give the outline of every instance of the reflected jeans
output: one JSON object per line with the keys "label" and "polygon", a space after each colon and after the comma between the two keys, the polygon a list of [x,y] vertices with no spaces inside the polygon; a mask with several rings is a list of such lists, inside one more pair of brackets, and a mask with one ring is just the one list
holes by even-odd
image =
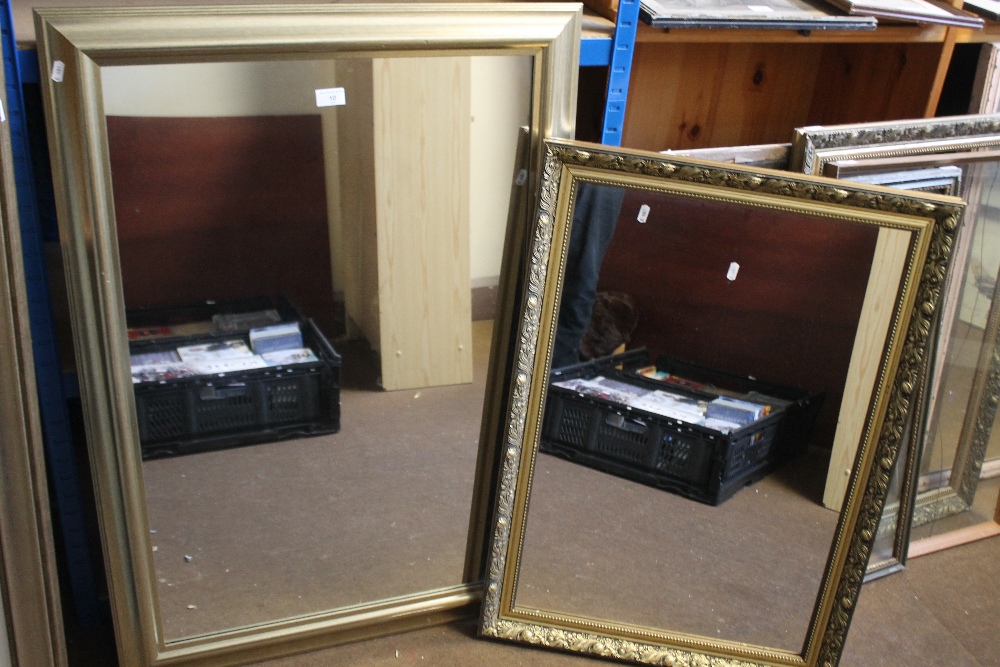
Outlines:
{"label": "reflected jeans", "polygon": [[591,318],[600,269],[614,233],[625,193],[624,188],[583,182],[578,185],[573,215],[553,356],[552,367],[558,368],[579,362],[579,347]]}

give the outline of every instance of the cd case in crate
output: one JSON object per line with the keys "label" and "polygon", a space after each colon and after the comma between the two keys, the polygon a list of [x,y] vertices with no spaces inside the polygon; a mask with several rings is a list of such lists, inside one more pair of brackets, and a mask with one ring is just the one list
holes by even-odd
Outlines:
{"label": "cd case in crate", "polygon": [[823,400],[823,393],[772,384],[663,356],[651,367],[647,352],[641,349],[552,370],[539,450],[715,506],[723,502],[744,486],[757,481],[803,450]]}
{"label": "cd case in crate", "polygon": [[340,381],[341,359],[320,330],[284,297],[263,297],[225,302],[210,302],[172,307],[128,310],[129,345],[142,459],[150,459],[338,432],[340,427]]}

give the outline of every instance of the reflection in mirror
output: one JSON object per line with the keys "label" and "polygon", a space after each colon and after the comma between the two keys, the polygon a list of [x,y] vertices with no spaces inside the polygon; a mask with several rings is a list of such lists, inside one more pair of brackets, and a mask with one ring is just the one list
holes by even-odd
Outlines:
{"label": "reflection in mirror", "polygon": [[[908,412],[908,380],[923,362],[934,275],[941,274],[949,252],[938,243],[951,235],[962,203],[929,195],[893,195],[766,171],[755,171],[646,153],[550,141],[535,256],[548,252],[549,266],[526,300],[519,369],[535,379],[512,412],[482,624],[483,634],[654,664],[700,664],[707,653],[728,664],[835,664],[877,527]],[[822,499],[832,444],[846,429],[861,443],[857,462],[850,464],[844,512],[824,509]],[[936,233],[934,267],[923,272],[931,232]],[[529,355],[536,320],[541,359]]]}
{"label": "reflection in mirror", "polygon": [[[838,517],[819,504],[825,470],[878,242],[878,229],[718,203],[687,204],[684,197],[582,182],[577,186],[552,363],[554,369],[533,486],[515,602],[518,607],[561,610],[645,626],[664,624],[681,632],[729,639],[795,651],[802,649]],[[619,370],[601,361],[573,369],[572,364],[613,353],[618,347],[647,353]],[[671,547],[670,535],[686,535],[684,548]],[[586,530],[591,521],[611,531]],[[763,599],[770,614],[757,613]],[[586,464],[565,463],[548,454]]]}
{"label": "reflection in mirror", "polygon": [[[866,581],[899,571],[905,566],[911,525],[907,517],[912,515],[915,498],[916,482],[912,473],[920,456],[925,435],[925,412],[931,374],[936,367],[930,360],[934,360],[936,345],[933,339],[929,345],[928,363],[921,371],[923,379],[918,382],[918,394],[914,401],[903,432],[902,442],[870,560]],[[832,161],[825,166],[828,174],[854,181],[936,194],[959,196],[962,192],[963,168],[952,164],[929,166],[919,164],[913,165],[908,157],[882,160],[844,160]]]}
{"label": "reflection in mirror", "polygon": [[[143,457],[142,465],[163,634],[168,641],[462,584],[485,387],[518,128],[530,121],[531,60],[519,55],[110,67],[102,69],[119,252]],[[345,96],[327,106],[321,94]]]}
{"label": "reflection in mirror", "polygon": [[[956,530],[949,539],[923,539],[961,525],[975,524],[993,514],[989,508],[971,510],[979,486],[989,486],[995,464],[983,463],[998,452],[989,453],[996,398],[995,361],[991,357],[995,342],[986,322],[993,298],[989,262],[976,257],[975,239],[995,216],[994,173],[1000,158],[1000,116],[995,114],[946,117],[921,120],[796,129],[792,165],[809,173],[822,173],[851,179],[866,172],[895,171],[901,175],[918,173],[921,169],[959,167],[964,173],[960,196],[968,201],[968,208],[955,244],[955,259],[948,276],[935,336],[938,340],[934,363],[928,369],[922,409],[921,442],[911,459],[906,475],[912,488],[912,556],[986,535],[974,529],[963,537]],[[969,306],[981,294],[978,322],[972,322]],[[990,498],[997,496],[997,487],[983,491]]]}

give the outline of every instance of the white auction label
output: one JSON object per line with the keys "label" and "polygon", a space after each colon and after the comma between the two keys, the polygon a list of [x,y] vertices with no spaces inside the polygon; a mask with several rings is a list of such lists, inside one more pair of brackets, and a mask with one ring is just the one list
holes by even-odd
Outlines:
{"label": "white auction label", "polygon": [[346,104],[345,90],[342,86],[338,88],[319,89],[315,90],[317,108],[318,107],[341,106]]}
{"label": "white auction label", "polygon": [[644,203],[640,208],[638,214],[637,221],[644,224],[647,220],[650,212],[650,207]]}
{"label": "white auction label", "polygon": [[727,279],[731,281],[735,281],[740,267],[738,263],[732,262],[729,267],[727,274]]}
{"label": "white auction label", "polygon": [[1,100],[0,103],[0,122],[5,122],[6,120],[6,114]]}
{"label": "white auction label", "polygon": [[63,81],[65,66],[63,61],[56,60],[53,64],[51,74],[51,79],[56,82],[61,82]]}
{"label": "white auction label", "polygon": [[754,5],[747,5],[747,8],[755,12],[774,12],[773,8],[768,6]]}

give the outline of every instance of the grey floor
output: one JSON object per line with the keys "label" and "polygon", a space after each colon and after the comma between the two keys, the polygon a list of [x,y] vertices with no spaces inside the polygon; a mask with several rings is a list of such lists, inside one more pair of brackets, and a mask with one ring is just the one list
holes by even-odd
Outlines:
{"label": "grey floor", "polygon": [[[942,665],[953,667],[983,667],[1000,665],[1000,538],[992,538],[910,560],[907,570],[864,585],[840,665],[844,667],[920,667]],[[256,667],[402,667],[432,665],[496,665],[554,667],[611,663],[583,657],[476,638],[474,620],[469,620],[261,663]],[[70,637],[71,663],[74,667],[106,667],[115,664],[113,640],[107,631],[73,632]]]}
{"label": "grey floor", "polygon": [[[921,667],[939,665],[954,667],[980,667],[1000,665],[1000,538],[992,538],[911,560],[907,570],[864,585],[841,662],[841,667]],[[425,665],[498,665],[552,667],[595,664],[599,661],[578,656],[476,638],[474,622],[465,622],[329,649],[295,657],[261,663],[258,667],[316,667],[328,665],[359,667]]]}
{"label": "grey floor", "polygon": [[[824,559],[826,548],[818,537],[831,531],[834,514],[818,506],[824,463],[805,458],[745,489],[716,509],[547,457],[540,457],[537,469],[538,492],[565,506],[534,519],[535,542],[536,557],[525,590],[525,603],[549,587],[562,603],[592,605],[579,611],[597,616],[638,613],[634,621],[709,635],[704,622],[731,638],[784,647],[783,635],[811,609],[819,566],[796,573],[800,564]],[[183,636],[262,619],[318,609],[308,598],[313,593],[328,601],[331,570],[355,572],[355,587],[334,586],[371,600],[370,585],[406,586],[409,561],[401,570],[388,558],[383,574],[372,578],[373,553],[392,553],[392,549],[353,540],[330,551],[333,539],[320,539],[320,554],[346,553],[344,562],[365,563],[361,569],[299,563],[324,523],[287,521],[290,516],[313,516],[325,501],[344,510],[351,499],[332,495],[322,473],[330,453],[317,441],[158,461],[146,472],[161,599],[170,630]],[[996,538],[911,560],[907,570],[864,586],[841,664],[851,666],[1000,665],[1000,540]],[[647,576],[648,585],[592,587],[580,603],[577,584],[559,594],[560,570],[551,568],[551,552],[593,524],[593,508],[618,511],[595,498],[615,498],[617,507],[637,506],[675,520],[659,527],[692,535],[692,523],[715,527],[712,545],[720,534],[734,537],[715,558],[724,568],[708,569],[717,588],[705,593],[706,581],[669,576],[673,561],[649,557],[644,562],[662,569]],[[475,619],[262,663],[258,667],[414,665],[592,665],[593,659],[476,638]],[[407,474],[432,474],[413,463],[428,460],[427,438],[408,444],[416,457],[397,471],[378,447],[388,441],[396,452],[402,447],[398,437],[374,432],[356,436],[361,471],[368,463],[387,475],[382,492],[358,498],[352,517],[383,504],[390,488],[401,493]],[[649,556],[625,523],[605,517],[606,531],[591,531],[596,539],[583,541],[573,570],[579,575],[599,557],[620,554]],[[467,515],[457,509],[415,521],[432,557],[448,539],[459,541],[453,551],[461,554]],[[113,638],[105,631],[70,632],[71,665],[105,667],[115,664]],[[742,584],[759,568],[746,544],[773,543],[770,553],[788,552],[784,564],[772,564],[770,579],[790,590],[780,593]],[[361,401],[349,411],[354,416],[370,412],[369,427],[390,427],[383,415],[404,414],[414,402],[426,407],[434,392],[401,395],[404,404],[361,406],[370,396],[362,392],[345,400]],[[249,542],[219,539],[219,521],[207,521],[199,509],[233,505],[234,511],[214,517],[230,527],[244,516],[254,528]],[[707,599],[719,594],[718,585],[740,592],[726,614],[685,602],[688,585]],[[464,422],[453,414],[431,411],[437,416],[419,430],[435,434],[445,422]],[[429,568],[459,578],[461,563],[439,563],[426,559]],[[448,479],[457,459],[452,452],[431,458],[444,460],[437,479]],[[775,598],[790,599],[798,588],[809,593],[785,610],[774,604]],[[456,507],[468,507],[468,490],[448,488]],[[461,390],[461,400],[481,401],[482,384],[476,382],[475,391]],[[469,431],[449,440],[476,442],[475,422]],[[300,461],[291,477],[280,474],[290,459]],[[333,460],[342,472],[346,454],[341,446]],[[438,498],[399,507],[441,506]],[[239,566],[246,570],[240,587],[232,584]],[[269,513],[276,522],[266,531],[260,518]],[[607,571],[589,583],[604,584],[612,577]],[[681,556],[701,561],[698,548]],[[443,402],[454,407],[459,397],[446,395]],[[422,484],[442,491],[454,484]],[[253,474],[235,474],[251,462]],[[428,526],[441,524],[448,531],[427,531]],[[681,603],[661,606],[670,596]],[[290,510],[274,513],[272,503]],[[408,555],[417,543],[408,538]],[[297,506],[278,499],[297,498]],[[785,648],[796,649],[794,637]],[[320,495],[305,493],[314,486]]]}

